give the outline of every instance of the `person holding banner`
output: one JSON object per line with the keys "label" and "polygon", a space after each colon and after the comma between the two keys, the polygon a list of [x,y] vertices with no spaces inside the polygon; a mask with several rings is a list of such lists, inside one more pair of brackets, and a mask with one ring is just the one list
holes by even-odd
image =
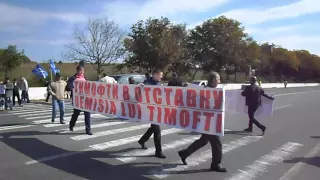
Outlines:
{"label": "person holding banner", "polygon": [[[180,157],[184,165],[187,165],[186,158],[188,157],[196,151],[203,147],[209,142],[211,146],[212,154],[212,160],[210,169],[211,171],[222,172],[227,172],[227,169],[220,166],[220,165],[222,158],[222,145],[219,136],[215,135],[206,134],[202,134],[200,138],[192,143],[189,147],[178,152],[178,154]],[[208,79],[208,83],[207,87],[210,88],[216,88],[220,82],[220,76],[217,72],[213,72],[209,75]]]}
{"label": "person holding banner", "polygon": [[[72,91],[74,87],[73,84],[74,81],[86,81],[86,79],[84,76],[84,67],[79,65],[78,67],[77,65],[77,72],[73,77],[69,78],[67,85],[67,89],[71,90],[71,98],[73,102],[73,95]],[[85,130],[87,135],[92,135],[91,129],[91,125],[90,112],[84,111],[85,121]],[[74,108],[73,113],[71,119],[69,123],[69,130],[72,131],[74,127],[79,115],[80,115],[81,110],[75,109]]]}
{"label": "person holding banner", "polygon": [[243,131],[250,132],[252,132],[253,124],[254,124],[262,130],[262,135],[264,135],[266,130],[266,127],[261,124],[255,119],[254,115],[259,106],[261,106],[261,96],[263,96],[269,99],[273,100],[274,98],[267,95],[262,88],[257,85],[257,78],[254,76],[253,75],[250,79],[250,85],[245,87],[241,94],[243,96],[246,98],[246,106],[248,106],[249,126],[248,128]]}
{"label": "person holding banner", "polygon": [[[138,142],[141,145],[142,149],[147,149],[146,145],[145,147],[145,142],[147,142],[151,136],[153,133],[154,135],[154,142],[156,150],[155,155],[156,157],[164,159],[167,157],[162,153],[161,138],[161,131],[160,126],[155,124],[151,124],[151,126],[146,132],[140,139]],[[144,81],[141,85],[161,85],[160,81],[161,81],[163,74],[164,73],[160,70],[154,70],[152,76]]]}

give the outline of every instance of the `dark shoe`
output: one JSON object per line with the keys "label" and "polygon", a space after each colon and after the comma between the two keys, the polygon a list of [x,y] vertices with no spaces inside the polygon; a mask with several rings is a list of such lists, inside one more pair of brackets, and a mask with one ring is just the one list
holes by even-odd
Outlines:
{"label": "dark shoe", "polygon": [[211,169],[211,171],[220,172],[227,172],[227,169],[222,167],[219,165],[211,165],[210,171]]}
{"label": "dark shoe", "polygon": [[266,128],[267,127],[264,127],[261,129],[263,133],[262,133],[261,137],[262,136],[265,134]]}
{"label": "dark shoe", "polygon": [[63,121],[60,121],[60,124],[67,124]]}
{"label": "dark shoe", "polygon": [[143,143],[140,141],[137,142],[141,145],[142,150],[143,149],[147,149],[147,146],[146,148],[145,143]]}
{"label": "dark shoe", "polygon": [[243,130],[246,132],[252,132],[252,128],[248,128]]}
{"label": "dark shoe", "polygon": [[52,119],[51,122],[54,123],[54,119]]}
{"label": "dark shoe", "polygon": [[73,128],[70,124],[69,126],[69,130],[72,131],[73,131]]}
{"label": "dark shoe", "polygon": [[93,135],[93,133],[91,132],[86,132],[87,135]]}
{"label": "dark shoe", "polygon": [[155,153],[155,157],[163,159],[167,158],[166,157],[162,152],[158,153]]}
{"label": "dark shoe", "polygon": [[179,151],[178,153],[180,157],[182,162],[183,162],[184,165],[187,165],[186,158],[183,153],[183,149],[182,151]]}

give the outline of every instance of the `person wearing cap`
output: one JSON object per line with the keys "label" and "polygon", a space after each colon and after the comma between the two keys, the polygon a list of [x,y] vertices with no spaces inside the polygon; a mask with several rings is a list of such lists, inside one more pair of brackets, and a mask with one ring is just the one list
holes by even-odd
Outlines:
{"label": "person wearing cap", "polygon": [[[222,145],[219,136],[215,135],[206,134],[202,134],[200,138],[193,142],[189,147],[178,152],[178,154],[180,157],[184,165],[187,165],[186,159],[192,154],[196,151],[203,147],[209,142],[211,146],[212,154],[212,160],[210,169],[211,171],[222,172],[227,172],[227,169],[222,167],[220,165],[222,158]],[[207,88],[216,88],[220,82],[220,77],[218,73],[216,72],[212,72],[207,79],[208,83],[206,87]]]}
{"label": "person wearing cap", "polygon": [[[67,83],[67,89],[71,91],[71,99],[73,99],[73,93],[72,91],[74,87],[73,84],[74,81],[86,81],[86,79],[84,75],[84,69],[83,65],[79,65],[78,67],[77,65],[77,72],[74,76],[70,77]],[[87,135],[92,135],[91,128],[91,123],[90,112],[86,111],[84,111],[85,121],[85,130]],[[69,130],[72,131],[80,114],[81,110],[77,109],[74,109],[73,112],[71,119],[69,123]]]}
{"label": "person wearing cap", "polygon": [[241,95],[245,97],[246,101],[246,106],[248,106],[249,126],[248,128],[243,131],[250,132],[252,132],[253,124],[254,124],[262,130],[262,134],[263,136],[266,130],[266,127],[261,124],[255,119],[254,115],[259,106],[261,106],[261,96],[263,96],[269,99],[273,100],[274,98],[266,94],[265,93],[263,89],[257,85],[257,78],[254,76],[253,75],[250,79],[250,85],[245,87],[246,88],[242,91]]}
{"label": "person wearing cap", "polygon": [[52,123],[54,123],[56,116],[56,112],[58,107],[59,107],[60,115],[60,122],[61,124],[65,124],[64,120],[65,106],[64,100],[65,90],[67,83],[61,79],[61,76],[58,72],[55,76],[55,81],[49,83],[47,88],[48,94],[50,94],[52,97]]}

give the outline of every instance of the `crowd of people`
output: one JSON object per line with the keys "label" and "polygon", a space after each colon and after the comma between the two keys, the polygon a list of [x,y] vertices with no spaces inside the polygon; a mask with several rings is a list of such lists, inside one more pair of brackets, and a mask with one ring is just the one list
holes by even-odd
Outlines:
{"label": "crowd of people", "polygon": [[[9,110],[7,109],[13,110],[13,108],[16,104],[16,97],[19,106],[24,106],[21,104],[26,103],[30,103],[28,92],[28,88],[29,89],[27,80],[23,77],[22,77],[18,80],[14,78],[12,81],[9,77],[6,77],[4,81],[0,81],[0,110]],[[20,96],[20,92],[21,90],[21,94]]]}
{"label": "crowd of people", "polygon": [[[47,82],[47,94],[52,96],[52,122],[54,124],[58,109],[60,113],[59,118],[61,124],[65,124],[64,114],[65,112],[65,96],[66,92],[71,92],[70,96],[72,100],[73,81],[86,81],[87,79],[84,74],[84,66],[77,66],[76,73],[66,81],[62,79],[60,74],[56,73],[54,81]],[[220,166],[222,159],[222,147],[220,137],[216,135],[203,134],[188,147],[178,152],[183,164],[187,164],[186,159],[192,154],[209,143],[210,143],[212,151],[212,161],[210,169],[211,171],[222,172],[227,172],[226,168]],[[254,124],[261,129],[263,136],[267,128],[261,124],[256,120],[254,115],[259,106],[261,106],[261,96],[264,96],[270,99],[275,99],[272,97],[267,95],[257,83],[257,77],[250,77],[250,85],[246,86],[240,94],[246,98],[246,106],[248,106],[249,126],[243,131],[252,132],[253,124]],[[16,96],[21,107],[23,102],[29,103],[28,92],[28,84],[25,78],[21,77],[18,82],[14,79],[12,83],[9,78],[6,78],[4,82],[1,82],[0,86],[1,108],[3,105],[5,109],[11,108],[11,111],[15,103],[15,98]],[[155,157],[162,158],[167,158],[162,152],[161,135],[161,129],[159,125],[151,124],[151,125],[146,132],[138,141],[142,149],[147,149],[145,144],[153,134],[155,147]],[[143,82],[138,85],[161,85],[163,74],[162,70],[158,69],[153,71],[152,75],[146,74],[146,80]],[[212,72],[208,77],[207,81],[208,83],[206,88],[216,88],[220,82],[220,75],[216,72]],[[73,131],[81,111],[81,110],[74,108],[69,125],[69,130]],[[85,133],[92,136],[90,112],[84,112],[85,128]],[[185,86],[176,73],[172,73],[172,79],[169,81],[168,86]],[[106,76],[98,81],[100,82],[111,83],[117,83],[112,77]],[[129,77],[128,80],[129,84],[136,84],[133,77]],[[22,97],[19,96],[19,90],[22,90]]]}

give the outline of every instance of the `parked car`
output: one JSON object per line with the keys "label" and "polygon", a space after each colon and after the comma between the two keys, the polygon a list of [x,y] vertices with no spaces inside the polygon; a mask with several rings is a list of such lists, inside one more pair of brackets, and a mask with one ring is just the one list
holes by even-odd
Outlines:
{"label": "parked car", "polygon": [[242,86],[241,84],[241,89],[244,90],[246,86],[249,86],[251,84],[250,81],[246,81]]}
{"label": "parked car", "polygon": [[142,82],[146,79],[145,75],[133,74],[120,74],[116,75],[109,76],[112,77],[119,83],[117,84],[129,84],[129,77],[133,77],[134,81],[135,79],[135,84],[138,84]]}
{"label": "parked car", "polygon": [[207,87],[207,80],[196,80],[192,81],[191,85],[192,84],[205,87],[206,85]]}

